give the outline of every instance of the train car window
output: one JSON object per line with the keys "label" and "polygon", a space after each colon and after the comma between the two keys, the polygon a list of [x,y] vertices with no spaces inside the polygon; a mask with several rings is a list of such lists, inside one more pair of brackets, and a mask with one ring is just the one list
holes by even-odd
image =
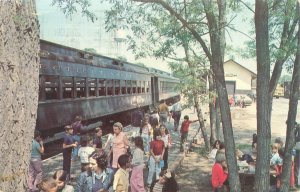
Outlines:
{"label": "train car window", "polygon": [[141,92],[144,93],[145,93],[145,81],[142,81],[141,84]]}
{"label": "train car window", "polygon": [[105,79],[99,79],[98,84],[99,82],[99,91],[98,89],[99,93],[99,96],[106,96],[106,86],[105,81],[106,83]]}
{"label": "train car window", "polygon": [[58,89],[59,83],[58,85],[59,80],[58,76],[51,76],[45,75],[44,77],[45,79],[43,87],[44,87],[45,93],[45,99],[48,100],[53,100],[58,99]]}
{"label": "train car window", "polygon": [[63,95],[63,99],[67,99],[74,98],[73,91],[73,78],[71,77],[62,77],[62,85]]}
{"label": "train car window", "polygon": [[86,87],[86,82],[85,78],[76,78],[76,90],[77,98],[87,97],[86,96],[86,89],[85,91]]}
{"label": "train car window", "polygon": [[121,80],[120,83],[121,90],[121,94],[126,94],[126,81],[125,80]]}
{"label": "train car window", "polygon": [[88,83],[89,97],[96,97],[96,79],[94,78],[88,78]]}
{"label": "train car window", "polygon": [[135,94],[137,93],[137,81],[132,81],[132,93]]}
{"label": "train car window", "polygon": [[116,95],[120,95],[121,94],[120,89],[120,80],[114,80],[115,94]]}
{"label": "train car window", "polygon": [[141,81],[137,81],[137,93],[141,93]]}
{"label": "train car window", "polygon": [[160,85],[159,90],[161,92],[163,92],[163,83],[164,82],[160,81]]}
{"label": "train car window", "polygon": [[130,80],[128,80],[126,81],[127,89],[127,94],[132,94],[132,85]]}
{"label": "train car window", "polygon": [[113,80],[106,80],[107,84],[107,95],[114,95],[114,89]]}

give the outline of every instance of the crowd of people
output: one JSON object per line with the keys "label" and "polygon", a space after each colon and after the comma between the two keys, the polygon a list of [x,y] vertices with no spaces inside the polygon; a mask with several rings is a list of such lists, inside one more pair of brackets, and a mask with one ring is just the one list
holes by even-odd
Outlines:
{"label": "crowd of people", "polygon": [[[121,123],[117,122],[112,125],[113,133],[109,134],[105,144],[102,143],[102,130],[100,127],[96,128],[93,136],[86,134],[82,134],[83,126],[81,117],[77,116],[73,124],[65,126],[65,133],[62,146],[63,152],[63,165],[62,170],[57,170],[52,178],[42,178],[42,165],[41,156],[44,152],[43,144],[40,133],[36,130],[32,145],[32,151],[30,163],[28,186],[30,192],[39,191],[39,190],[52,192],[56,191],[69,192],[77,191],[80,192],[122,191],[141,192],[151,191],[156,192],[174,192],[178,191],[178,186],[175,180],[175,175],[168,168],[168,152],[172,144],[172,139],[166,124],[170,115],[174,120],[174,131],[178,129],[182,109],[180,103],[175,103],[171,109],[171,111],[164,101],[150,114],[144,114],[140,122],[140,134],[134,138],[134,147],[130,146],[130,142],[125,132]],[[181,142],[185,142],[189,128],[189,124],[196,121],[190,121],[188,116],[185,116],[181,128]],[[76,178],[71,178],[71,163],[74,161],[80,161],[81,165],[81,174]],[[148,169],[148,174],[144,182],[144,169]],[[67,185],[71,182],[77,185]]]}
{"label": "crowd of people", "polygon": [[[220,140],[216,140],[213,145],[211,151],[209,155],[210,162],[213,163],[212,170],[211,182],[214,192],[223,191],[229,191],[228,178],[228,172],[225,155],[225,151],[224,144]],[[274,142],[271,146],[270,151],[270,181],[271,191],[278,191],[281,186],[281,178],[283,162],[284,154],[284,143],[282,139],[278,137],[279,138],[275,138]],[[257,150],[257,135],[255,132],[252,137],[252,150],[246,150],[250,153],[244,153],[238,149],[235,150],[236,157],[239,170],[239,173],[243,173],[252,174],[254,177],[255,170]],[[296,189],[296,187],[300,187],[300,160],[300,149],[296,145],[293,150],[290,180],[289,184],[291,189]],[[296,142],[300,142],[300,127],[297,123],[295,127],[295,132]]]}

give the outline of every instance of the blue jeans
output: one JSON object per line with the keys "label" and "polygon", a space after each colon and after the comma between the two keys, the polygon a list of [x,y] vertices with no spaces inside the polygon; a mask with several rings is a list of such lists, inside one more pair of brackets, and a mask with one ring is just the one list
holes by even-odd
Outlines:
{"label": "blue jeans", "polygon": [[[151,185],[153,181],[153,176],[155,172],[155,180],[159,179],[159,175],[161,171],[161,169],[159,163],[156,163],[154,157],[152,156],[150,156],[149,163],[149,170],[148,174],[147,183],[149,185]],[[160,154],[159,156],[156,156],[156,158],[160,158]]]}
{"label": "blue jeans", "polygon": [[73,160],[77,158],[78,157],[78,153],[80,145],[79,146],[80,142],[80,135],[74,135],[72,136],[75,143],[76,141],[78,143],[77,147],[74,147],[72,151],[72,158]]}
{"label": "blue jeans", "polygon": [[145,153],[149,152],[150,148],[149,146],[150,140],[150,136],[145,134],[143,134],[141,135],[143,140],[144,150]]}

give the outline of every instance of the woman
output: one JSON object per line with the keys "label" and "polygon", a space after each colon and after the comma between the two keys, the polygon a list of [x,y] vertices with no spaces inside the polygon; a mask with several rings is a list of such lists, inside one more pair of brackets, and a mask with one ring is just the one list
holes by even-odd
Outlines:
{"label": "woman", "polygon": [[112,165],[114,172],[116,172],[118,168],[118,159],[122,154],[126,154],[129,146],[129,142],[127,137],[125,133],[123,132],[122,131],[123,127],[121,123],[118,122],[113,125],[113,127],[114,135],[112,149],[113,156]]}
{"label": "woman", "polygon": [[79,192],[95,192],[110,191],[112,187],[113,174],[113,170],[107,168],[107,159],[106,155],[99,156],[98,152],[93,152],[91,156],[89,158],[90,167],[90,171],[86,171],[81,173],[78,179],[77,184],[76,191]]}
{"label": "woman", "polygon": [[147,182],[149,188],[151,185],[154,173],[155,173],[155,178],[158,179],[159,177],[159,173],[161,172],[160,161],[164,159],[163,158],[165,150],[164,143],[161,139],[161,134],[159,130],[155,130],[157,131],[154,131],[154,141],[151,142],[150,147],[150,156],[151,154],[149,161],[149,170]]}
{"label": "woman", "polygon": [[58,172],[57,170],[53,176],[53,179],[55,179],[57,185],[58,191],[59,192],[74,192],[74,190],[73,186],[69,185],[66,185],[66,181],[68,176],[67,172],[62,170],[59,170]]}
{"label": "woman", "polygon": [[223,146],[220,140],[216,140],[213,145],[212,148],[213,146],[213,148],[210,153],[209,156],[209,158],[210,162],[214,163],[215,162],[215,158],[218,150],[223,148]]}

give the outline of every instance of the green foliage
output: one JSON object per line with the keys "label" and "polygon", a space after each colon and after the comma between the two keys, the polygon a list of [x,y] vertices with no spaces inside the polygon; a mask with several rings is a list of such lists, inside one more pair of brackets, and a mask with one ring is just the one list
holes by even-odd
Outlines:
{"label": "green foliage", "polygon": [[290,81],[292,80],[292,76],[290,75],[285,74],[287,75],[282,75],[279,80],[279,83],[282,87],[284,83],[284,82],[289,81]]}
{"label": "green foliage", "polygon": [[116,58],[123,62],[127,62],[127,58],[122,56],[120,56]]}
{"label": "green foliage", "polygon": [[60,9],[62,10],[62,11],[66,16],[71,18],[72,16],[73,15],[77,13],[79,8],[82,15],[83,17],[84,15],[87,19],[92,21],[93,23],[96,19],[96,15],[92,12],[90,11],[91,5],[91,4],[90,0],[52,0],[52,6],[56,6],[55,5]]}
{"label": "green foliage", "polygon": [[94,48],[85,48],[82,50],[92,53],[97,53],[96,49]]}

